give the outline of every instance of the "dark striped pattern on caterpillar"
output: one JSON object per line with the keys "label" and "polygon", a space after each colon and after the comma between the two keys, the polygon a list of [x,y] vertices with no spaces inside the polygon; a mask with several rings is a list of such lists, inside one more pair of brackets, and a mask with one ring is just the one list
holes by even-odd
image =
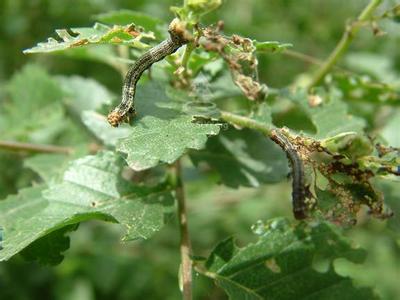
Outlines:
{"label": "dark striped pattern on caterpillar", "polygon": [[167,56],[173,53],[183,45],[189,42],[190,39],[178,19],[174,19],[171,23],[169,29],[169,37],[143,54],[130,68],[125,77],[122,92],[122,102],[108,115],[107,119],[111,126],[116,127],[124,121],[135,115],[134,99],[136,90],[136,85],[145,70],[151,67],[152,64],[161,60]]}
{"label": "dark striped pattern on caterpillar", "polygon": [[293,212],[296,219],[303,219],[307,217],[307,203],[306,205],[307,189],[305,183],[304,169],[303,162],[299,155],[297,151],[288,138],[282,133],[278,130],[272,130],[270,138],[282,148],[285,152],[291,164],[292,174],[292,198]]}

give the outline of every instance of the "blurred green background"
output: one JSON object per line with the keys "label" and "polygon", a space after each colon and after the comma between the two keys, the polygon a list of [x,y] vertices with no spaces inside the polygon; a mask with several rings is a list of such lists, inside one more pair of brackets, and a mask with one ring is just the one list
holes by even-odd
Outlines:
{"label": "blurred green background", "polygon": [[[151,240],[120,244],[121,233],[118,226],[96,222],[80,224],[79,230],[71,234],[71,249],[67,251],[63,263],[56,267],[46,267],[23,261],[20,256],[0,265],[0,299],[72,299],[76,300],[95,299],[180,299],[180,292],[178,287],[179,245],[176,222],[171,222]],[[55,34],[53,29],[74,27],[93,26],[93,15],[119,9],[131,9],[161,18],[167,22],[174,17],[169,10],[170,5],[180,5],[180,1],[90,0],[1,0],[0,8],[0,101],[6,99],[4,85],[10,77],[28,62],[36,62],[45,67],[51,74],[70,75],[75,74],[96,79],[116,94],[120,93],[121,77],[114,69],[103,64],[79,60],[57,55],[23,55],[21,51]],[[276,1],[254,0],[226,0],[221,8],[205,18],[204,23],[211,23],[220,20],[225,21],[225,34],[235,33],[259,40],[275,40],[294,44],[293,49],[318,58],[326,57],[340,38],[347,20],[357,15],[368,2],[360,0],[286,0]],[[232,190],[201,179],[188,160],[185,164],[185,179],[188,183],[187,187],[190,228],[195,255],[207,255],[216,243],[227,236],[234,235],[240,245],[253,240],[251,225],[258,220],[284,215],[291,218],[290,197],[290,182],[253,189]],[[362,223],[348,233],[353,240],[368,250],[369,254],[365,265],[361,267],[338,261],[336,265],[338,272],[355,276],[357,284],[375,286],[383,299],[400,299],[400,243],[398,231],[400,226],[393,221],[392,227],[381,221],[369,221]],[[340,64],[349,68],[371,71],[367,64],[358,66],[354,63],[359,55],[369,54],[378,62],[389,62],[390,70],[398,75],[400,71],[400,26],[392,22],[383,22],[382,27],[388,34],[376,39],[370,30],[363,29]],[[294,81],[301,73],[313,70],[314,66],[284,54],[260,55],[260,78],[271,87],[283,87]],[[22,156],[0,151],[0,194],[2,198],[22,187],[30,184],[34,175],[22,166]],[[195,275],[195,299],[226,299],[224,293],[209,280]],[[386,184],[388,202],[395,201],[400,191],[397,185]],[[384,79],[386,73],[379,63],[372,65],[378,79]],[[386,1],[382,8],[391,6],[397,1]]]}

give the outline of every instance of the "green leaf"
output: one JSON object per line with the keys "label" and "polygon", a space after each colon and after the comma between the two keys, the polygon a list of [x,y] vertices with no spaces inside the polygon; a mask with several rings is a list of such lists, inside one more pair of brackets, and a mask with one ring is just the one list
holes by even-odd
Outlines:
{"label": "green leaf", "polygon": [[[25,114],[31,113],[36,109],[55,102],[59,102],[61,99],[63,94],[57,81],[51,77],[43,67],[35,64],[26,64],[19,72],[15,73],[9,82],[6,87],[11,99],[12,104],[18,107],[18,111],[19,115],[22,111]],[[12,111],[14,114],[14,110],[17,110],[15,107]],[[7,113],[11,113],[9,110]]]}
{"label": "green leaf", "polygon": [[400,148],[400,137],[398,129],[399,129],[398,124],[399,126],[400,115],[400,111],[398,111],[400,110],[394,111],[391,117],[392,118],[387,119],[384,128],[382,128],[381,136],[382,134],[382,136],[391,146]]}
{"label": "green leaf", "polygon": [[90,219],[97,219],[121,223],[126,229],[125,241],[140,238],[148,238],[162,227],[164,223],[164,215],[173,203],[171,194],[164,186],[156,187],[151,189],[134,186],[120,177],[121,168],[118,157],[113,152],[100,152],[95,156],[89,156],[73,161],[68,169],[64,174],[62,183],[50,186],[46,191],[44,187],[34,187],[23,190],[16,196],[11,196],[0,202],[0,223],[4,229],[4,237],[3,248],[0,252],[0,261],[8,259],[35,241],[58,229]]}
{"label": "green leaf", "polygon": [[57,82],[42,68],[37,65],[26,65],[21,71],[14,75],[7,85],[7,89],[10,96],[10,102],[6,102],[3,107],[5,113],[2,117],[5,121],[0,129],[0,133],[3,139],[14,139],[22,141],[26,141],[42,143],[49,143],[63,131],[66,129],[66,124],[62,122],[63,116],[63,109],[61,103],[63,92]]}
{"label": "green leaf", "polygon": [[353,70],[357,72],[365,74],[369,74],[380,81],[385,83],[392,84],[399,86],[400,82],[398,74],[395,69],[394,62],[391,58],[385,55],[381,55],[373,53],[365,52],[359,52],[355,53],[351,53],[347,54],[345,60],[347,65]]}
{"label": "green leaf", "polygon": [[361,263],[365,257],[364,251],[352,248],[349,244],[332,225],[325,223],[303,224],[292,224],[283,219],[278,219],[268,222],[267,226],[261,222],[253,229],[259,236],[257,243],[249,244],[239,249],[231,238],[220,243],[213,251],[205,263],[206,270],[201,273],[214,279],[217,284],[224,289],[231,299],[373,299],[377,299],[371,289],[354,287],[350,278],[341,276],[336,273],[333,266],[333,260],[340,257],[345,258],[357,263]]}
{"label": "green leaf", "polygon": [[395,233],[398,238],[400,230],[400,203],[399,198],[400,190],[400,186],[399,182],[392,181],[386,180],[379,180],[378,185],[380,189],[384,194],[385,202],[390,208],[394,213],[393,217],[389,219],[387,223],[389,228]]}
{"label": "green leaf", "polygon": [[253,44],[258,52],[263,52],[278,53],[283,51],[293,46],[292,44],[288,43],[282,43],[275,41],[269,41],[263,42],[253,41]]}
{"label": "green leaf", "polygon": [[155,38],[152,32],[145,32],[139,27],[132,24],[124,26],[116,25],[112,27],[99,23],[95,23],[94,27],[72,28],[70,30],[64,29],[55,30],[61,41],[49,37],[46,42],[39,43],[34,47],[23,51],[25,54],[30,53],[44,53],[63,50],[90,45],[106,44],[127,45],[141,49],[148,47],[149,46],[141,41],[142,38]]}
{"label": "green leaf", "polygon": [[70,225],[57,230],[37,240],[31,244],[20,253],[26,260],[31,261],[37,261],[43,265],[55,265],[60,264],[64,257],[61,252],[68,250],[70,246],[70,238],[64,235],[68,232],[77,228],[77,225]]}
{"label": "green leaf", "polygon": [[155,166],[162,162],[171,164],[186,152],[187,149],[200,149],[204,147],[209,135],[216,135],[219,131],[219,126],[214,124],[195,124],[191,122],[192,118],[184,115],[180,117],[164,120],[150,116],[146,116],[140,123],[136,124],[134,129],[130,136],[119,141],[117,145],[117,150],[128,155],[126,161],[131,168],[138,171],[147,169]]}
{"label": "green leaf", "polygon": [[24,160],[24,166],[31,169],[35,172],[47,183],[53,183],[59,180],[63,172],[66,169],[68,161],[70,160],[70,156],[59,154],[38,154],[28,158]]}
{"label": "green leaf", "polygon": [[2,244],[3,240],[3,229],[0,225],[0,250],[4,249],[3,248]]}
{"label": "green leaf", "polygon": [[[160,33],[160,27],[165,25],[165,22],[162,20],[146,14],[139,12],[125,9],[121,9],[123,10],[112,11],[105,13],[99,14],[94,16],[95,19],[103,23],[119,25],[124,25],[133,23],[141,26],[147,30],[154,32],[158,36]],[[167,26],[164,27],[167,28]]]}
{"label": "green leaf", "polygon": [[348,132],[346,133],[342,133],[337,135],[321,141],[321,146],[328,149],[332,153],[343,154],[350,159],[354,160],[360,157],[366,156],[372,153],[373,147],[370,140],[366,137],[362,135],[357,134],[353,132]]}
{"label": "green leaf", "polygon": [[368,76],[360,76],[344,74],[335,74],[331,76],[330,83],[338,88],[343,94],[343,98],[347,100],[359,101],[365,102],[377,105],[382,105],[384,104],[397,106],[400,105],[400,86],[396,87],[391,85],[374,81]]}
{"label": "green leaf", "polygon": [[333,89],[327,92],[319,90],[313,95],[309,95],[306,90],[300,89],[293,93],[289,93],[284,96],[286,96],[301,107],[310,119],[315,127],[316,133],[310,135],[317,139],[331,137],[344,132],[351,132],[362,133],[365,123],[363,119],[348,114],[346,104],[340,99],[340,95],[337,90]]}
{"label": "green leaf", "polygon": [[219,133],[220,126],[216,124],[198,124],[192,122],[192,117],[181,112],[182,108],[182,103],[172,102],[165,93],[164,88],[156,84],[148,84],[139,88],[136,97],[138,115],[130,130],[130,135],[119,140],[116,147],[117,150],[127,155],[126,160],[129,166],[135,170],[142,170],[150,168],[162,163],[172,163],[185,153],[187,149],[200,149],[204,147],[208,137]]}
{"label": "green leaf", "polygon": [[247,129],[239,130],[232,129],[222,132],[218,137],[213,137],[208,140],[206,148],[203,150],[191,152],[190,156],[194,164],[198,165],[205,162],[219,173],[222,183],[228,186],[236,188],[240,186],[256,187],[264,183],[273,183],[278,182],[287,176],[289,171],[286,157],[282,150],[265,136],[257,132]]}
{"label": "green leaf", "polygon": [[222,4],[222,0],[189,0],[185,1],[183,7],[170,7],[171,11],[178,15],[180,19],[184,21],[194,25],[194,24],[199,22],[202,16],[218,8]]}
{"label": "green leaf", "polygon": [[107,123],[106,117],[102,115],[92,111],[84,111],[82,114],[82,120],[89,130],[106,145],[115,147],[119,139],[126,137],[131,133],[131,128],[129,128],[127,124],[123,124],[117,128],[112,128],[108,122]]}
{"label": "green leaf", "polygon": [[86,110],[97,110],[104,105],[110,105],[112,102],[112,100],[115,96],[110,93],[105,87],[93,79],[89,79],[78,76],[65,77],[61,76],[58,79],[63,90],[65,94],[64,98],[64,102],[68,105],[72,107],[76,112],[80,113]]}
{"label": "green leaf", "polygon": [[132,64],[136,61],[130,59],[124,58],[119,57],[115,51],[115,46],[108,44],[104,44],[100,45],[96,45],[96,47],[82,47],[72,48],[67,51],[62,51],[54,52],[54,54],[71,58],[98,62],[106,64],[112,67],[120,73],[122,63],[123,64]]}

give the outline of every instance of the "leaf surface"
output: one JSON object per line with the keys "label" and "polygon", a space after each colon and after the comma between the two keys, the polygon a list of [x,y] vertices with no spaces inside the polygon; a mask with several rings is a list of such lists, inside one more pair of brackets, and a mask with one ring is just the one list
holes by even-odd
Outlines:
{"label": "leaf surface", "polygon": [[141,41],[142,38],[155,38],[152,32],[145,32],[140,28],[133,24],[129,24],[124,26],[116,25],[112,27],[101,23],[95,23],[93,27],[71,28],[70,30],[64,29],[55,30],[60,40],[50,38],[45,42],[38,43],[37,46],[24,50],[24,54],[31,53],[44,53],[58,51],[90,45],[106,44],[125,45],[133,46],[133,47],[141,49],[148,47],[149,46]]}
{"label": "leaf surface", "polygon": [[192,151],[190,155],[195,165],[205,162],[219,173],[222,183],[228,186],[235,187],[243,186],[256,187],[264,183],[271,183],[278,182],[287,176],[288,172],[288,163],[285,154],[271,140],[259,133],[248,129],[239,130],[232,129],[222,132],[219,136],[210,138],[205,149],[198,151]]}
{"label": "leaf surface", "polygon": [[218,285],[224,289],[231,299],[373,299],[377,299],[371,289],[354,287],[350,278],[341,276],[336,273],[332,264],[333,260],[339,257],[345,258],[357,263],[362,262],[365,257],[364,251],[352,248],[333,226],[326,223],[312,224],[308,225],[302,224],[294,225],[283,219],[276,219],[265,225],[259,222],[254,231],[259,235],[258,241],[239,249],[231,238],[220,243],[214,250],[204,265],[207,270],[204,274],[214,279]]}
{"label": "leaf surface", "polygon": [[169,208],[173,202],[172,194],[164,187],[157,187],[149,189],[132,185],[120,177],[121,167],[118,156],[111,152],[100,152],[95,156],[87,156],[72,162],[65,173],[62,182],[51,186],[47,189],[43,186],[29,188],[21,191],[18,195],[9,197],[5,200],[0,202],[0,222],[4,230],[4,237],[3,248],[0,252],[0,261],[8,259],[35,241],[58,229],[90,219],[99,219],[119,223],[125,227],[126,233],[124,240],[128,240],[140,238],[148,238],[162,227],[164,223],[164,214]]}
{"label": "leaf surface", "polygon": [[[161,163],[172,163],[185,153],[189,149],[200,149],[204,147],[209,136],[218,134],[220,127],[218,124],[200,124],[191,122],[193,117],[182,112],[182,103],[174,101],[168,98],[162,85],[152,83],[139,87],[137,93],[135,100],[138,114],[135,118],[133,122],[128,136],[120,138],[116,146],[116,150],[125,154],[128,165],[133,169],[138,171],[147,169],[155,166]],[[93,127],[90,128],[100,137],[103,133],[98,126],[97,130]],[[110,129],[115,131],[120,129]]]}
{"label": "leaf surface", "polygon": [[292,93],[287,94],[288,98],[300,106],[311,120],[316,129],[316,133],[311,135],[316,138],[324,138],[331,137],[344,132],[352,132],[361,133],[365,125],[364,119],[351,115],[348,113],[346,104],[341,100],[338,91],[332,88],[328,93],[321,90],[317,91],[317,93],[313,95],[308,95],[306,90],[299,90],[292,94]]}

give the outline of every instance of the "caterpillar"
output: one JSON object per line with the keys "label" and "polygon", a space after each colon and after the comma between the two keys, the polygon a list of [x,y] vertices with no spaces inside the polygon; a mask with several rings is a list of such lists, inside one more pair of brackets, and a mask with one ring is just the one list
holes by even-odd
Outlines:
{"label": "caterpillar", "polygon": [[304,169],[303,162],[294,146],[293,145],[286,136],[277,130],[272,130],[270,138],[284,150],[290,162],[292,171],[292,197],[293,213],[296,219],[303,219],[307,217],[307,205],[305,200],[308,195],[304,180]]}
{"label": "caterpillar", "polygon": [[118,127],[120,123],[135,115],[136,111],[134,105],[134,99],[136,91],[136,85],[145,70],[151,67],[154,63],[159,61],[178,50],[182,46],[186,44],[191,40],[188,34],[182,26],[182,24],[178,19],[174,19],[169,26],[169,37],[143,54],[129,69],[125,77],[122,90],[122,102],[110,112],[107,118],[110,125],[114,127]]}

